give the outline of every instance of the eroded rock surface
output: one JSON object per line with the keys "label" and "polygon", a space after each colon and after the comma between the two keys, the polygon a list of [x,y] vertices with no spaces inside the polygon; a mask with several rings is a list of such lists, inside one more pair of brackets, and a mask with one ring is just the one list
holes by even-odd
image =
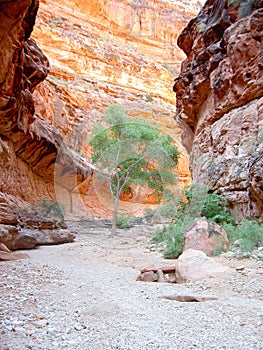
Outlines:
{"label": "eroded rock surface", "polygon": [[230,244],[228,239],[227,234],[224,229],[217,224],[203,217],[201,218],[195,219],[193,223],[185,230],[184,235],[184,245],[183,250],[192,249],[201,250],[209,256],[217,255],[223,251],[229,249]]}
{"label": "eroded rock surface", "polygon": [[52,199],[56,196],[55,192],[54,173],[58,184],[70,191],[74,188],[78,182],[82,182],[91,175],[92,171],[89,162],[83,163],[80,157],[65,147],[62,134],[46,120],[36,113],[32,94],[37,85],[46,78],[49,71],[49,61],[30,36],[35,22],[39,1],[25,0],[0,3],[1,41],[0,54],[2,58],[0,70],[0,161],[1,168],[0,179],[0,191],[4,192],[30,202],[38,202],[43,198]]}
{"label": "eroded rock surface", "polygon": [[[72,242],[76,235],[70,230],[66,230],[67,227],[64,221],[64,217],[60,207],[52,202],[45,201],[38,205],[31,205],[28,203],[17,198],[17,197],[0,192],[0,243],[4,244],[7,248],[12,250],[23,249],[31,249],[37,246]],[[5,253],[6,258],[2,260],[8,260]]]}
{"label": "eroded rock surface", "polygon": [[262,143],[263,131],[263,62],[262,51],[263,29],[263,8],[262,1],[254,1],[248,15],[243,18],[238,18],[238,6],[228,5],[227,1],[221,0],[213,1],[209,0],[196,18],[192,20],[179,37],[178,42],[179,47],[186,53],[187,59],[183,62],[180,76],[175,81],[174,89],[177,97],[177,111],[180,117],[195,133],[191,155],[191,169],[194,182],[202,182],[209,185],[212,190],[228,196],[230,208],[234,214],[240,217],[255,218],[262,218],[263,214],[263,147]]}

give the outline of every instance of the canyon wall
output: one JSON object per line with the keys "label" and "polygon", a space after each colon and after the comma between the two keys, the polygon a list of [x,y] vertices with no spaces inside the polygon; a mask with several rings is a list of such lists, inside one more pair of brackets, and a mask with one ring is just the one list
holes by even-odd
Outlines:
{"label": "canyon wall", "polygon": [[[90,134],[90,130],[95,121],[102,121],[104,117],[104,110],[111,103],[121,104],[129,116],[134,117],[140,116],[154,122],[162,131],[171,135],[181,152],[179,163],[176,172],[181,185],[189,184],[190,180],[188,153],[181,142],[181,125],[174,122],[175,106],[172,85],[184,55],[176,45],[177,37],[185,25],[201,6],[200,1],[182,3],[178,1],[115,1],[62,1],[46,0],[41,1],[37,19],[32,35],[49,58],[51,68],[48,78],[34,90],[34,94],[36,113],[54,126],[62,133],[64,141],[69,148],[86,157],[90,157],[90,150],[87,144]],[[89,212],[96,216],[100,215],[105,216],[110,205],[103,211],[103,205],[98,206],[94,197],[97,188],[90,187],[87,197],[87,186],[77,186],[73,207],[78,207],[76,201],[79,191]],[[143,198],[134,192],[132,201],[147,202],[147,195]]]}
{"label": "canyon wall", "polygon": [[176,171],[181,184],[188,184],[190,180],[187,152],[181,142],[181,131],[180,124],[174,124],[174,96],[171,90],[172,82],[184,55],[176,46],[177,35],[200,7],[201,2],[161,1],[120,1],[42,0],[9,1],[0,3],[1,39],[0,55],[2,59],[0,70],[0,147],[1,157],[0,192],[14,196],[30,203],[40,202],[44,198],[51,200],[57,199],[63,201],[70,211],[87,210],[88,214],[96,216],[108,215],[108,205],[104,211],[92,183],[92,167],[89,160],[90,150],[87,144],[90,128],[94,122],[103,120],[105,108],[112,102],[121,104],[130,116],[140,116],[154,121],[163,131],[172,135],[181,153],[180,162]]}
{"label": "canyon wall", "polygon": [[[37,85],[46,78],[50,68],[49,62],[47,58],[30,37],[34,25],[39,3],[38,1],[28,0],[23,1],[1,2],[0,7],[1,39],[0,55],[1,59],[0,76],[0,166],[0,192],[13,196],[30,203],[39,202],[44,198],[54,200],[56,196],[55,192],[54,175],[56,169],[58,188],[60,183],[69,187],[75,187],[76,178],[81,182],[93,171],[88,164],[83,165],[80,160],[67,149],[63,142],[63,135],[46,120],[35,113],[33,94]],[[57,157],[60,152],[60,159]]]}
{"label": "canyon wall", "polygon": [[191,171],[194,183],[202,183],[208,185],[211,191],[226,195],[228,199],[228,204],[234,214],[240,217],[263,219],[263,42],[263,1],[259,0],[247,3],[246,13],[242,13],[237,5],[230,5],[224,0],[208,0],[197,17],[191,20],[178,39],[178,44],[188,57],[182,63],[180,76],[175,80],[174,91],[176,92],[178,117],[194,131],[191,154]]}

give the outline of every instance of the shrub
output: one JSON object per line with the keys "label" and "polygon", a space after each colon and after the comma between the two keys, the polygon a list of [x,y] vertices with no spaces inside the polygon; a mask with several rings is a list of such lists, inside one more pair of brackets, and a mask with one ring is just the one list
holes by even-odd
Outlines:
{"label": "shrub", "polygon": [[146,102],[153,102],[153,97],[151,93],[150,94],[146,94],[145,96]]}
{"label": "shrub", "polygon": [[183,230],[184,232],[184,226],[182,222],[177,222],[179,223],[171,223],[155,230],[153,234],[152,240],[157,243],[161,243],[163,242],[165,246],[165,248],[163,252],[164,257],[168,259],[176,259],[182,253],[184,241]]}
{"label": "shrub", "polygon": [[224,224],[223,226],[228,235],[229,240],[232,246],[237,241],[239,241],[239,250],[242,252],[252,252],[255,248],[263,245],[263,224],[259,223],[255,221],[249,220],[246,219],[238,225],[228,224]]}
{"label": "shrub", "polygon": [[134,217],[126,214],[122,214],[122,213],[117,215],[117,227],[121,228],[122,229],[129,228],[133,226],[133,221]]}
{"label": "shrub", "polygon": [[159,243],[163,242],[165,247],[163,254],[165,258],[177,258],[182,252],[184,241],[183,233],[188,225],[192,223],[195,218],[205,216],[206,218],[219,224],[227,223],[233,225],[236,220],[230,213],[227,207],[227,202],[224,196],[213,193],[207,193],[207,189],[203,187],[192,186],[186,188],[182,193],[180,197],[170,196],[172,195],[168,193],[167,200],[158,210],[160,216],[170,218],[176,221],[165,226],[161,229],[159,228],[154,231],[152,239],[155,242]]}
{"label": "shrub", "polygon": [[175,196],[170,194],[164,202],[159,208],[156,212],[156,214],[159,213],[159,215],[167,218],[179,220],[184,219],[187,215],[193,218],[206,216],[206,218],[219,224],[227,222],[228,223],[235,223],[235,218],[231,214],[227,206],[227,202],[226,197],[215,193],[207,193],[207,189],[199,187],[192,185],[185,188],[182,192],[180,196]]}

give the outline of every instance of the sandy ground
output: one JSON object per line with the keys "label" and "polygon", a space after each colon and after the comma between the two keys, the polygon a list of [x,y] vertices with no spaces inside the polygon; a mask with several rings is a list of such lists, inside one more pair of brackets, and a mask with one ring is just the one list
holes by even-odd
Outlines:
{"label": "sandy ground", "polygon": [[[173,265],[173,260],[163,260],[161,253],[153,249],[150,242],[150,229],[141,227],[133,228],[127,231],[119,231],[117,237],[108,238],[109,229],[101,228],[87,228],[83,225],[75,225],[75,230],[78,234],[74,243],[55,246],[45,246],[28,252],[31,259],[0,263],[1,276],[0,313],[0,350],[23,350],[27,349],[46,350],[74,349],[79,350],[148,350],[229,349],[263,349],[263,270],[262,261],[250,260],[238,260],[221,256],[215,259],[230,267],[230,272],[222,277],[184,284],[150,283],[136,281],[140,269],[149,265]],[[162,295],[191,295],[214,296],[219,299],[203,302],[181,302],[163,299]],[[244,265],[244,270],[238,272],[235,267]]]}

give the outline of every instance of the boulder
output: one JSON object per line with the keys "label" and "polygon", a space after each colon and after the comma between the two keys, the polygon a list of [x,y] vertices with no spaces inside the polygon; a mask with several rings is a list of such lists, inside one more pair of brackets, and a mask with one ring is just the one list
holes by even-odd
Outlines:
{"label": "boulder", "polygon": [[29,258],[29,255],[24,253],[14,253],[9,250],[3,243],[0,243],[0,261],[18,260],[21,259]]}
{"label": "boulder", "polygon": [[148,271],[143,273],[142,273],[137,277],[137,281],[150,282],[156,282],[158,281],[158,277],[157,273],[156,273],[152,271]]}
{"label": "boulder", "polygon": [[227,235],[224,229],[217,224],[203,217],[195,219],[193,223],[187,228],[184,234],[184,246],[183,251],[190,249],[201,250],[209,256],[219,255],[217,254],[221,252],[228,250],[230,245]]}
{"label": "boulder", "polygon": [[25,259],[29,258],[29,255],[25,253],[17,253],[11,252],[9,253],[0,251],[0,261],[5,261],[16,260]]}
{"label": "boulder", "polygon": [[191,281],[196,281],[201,280],[205,278],[212,277],[217,277],[222,275],[228,272],[229,268],[221,265],[216,262],[211,258],[210,258],[203,252],[199,250],[189,249],[185,251],[180,256],[177,261],[176,268],[176,283],[183,283]]}
{"label": "boulder", "polygon": [[37,246],[42,245],[48,245],[66,243],[74,241],[75,235],[68,230],[42,230],[22,228],[20,229],[14,226],[10,225],[0,225],[0,242],[6,245],[10,250],[25,249],[31,249]]}

